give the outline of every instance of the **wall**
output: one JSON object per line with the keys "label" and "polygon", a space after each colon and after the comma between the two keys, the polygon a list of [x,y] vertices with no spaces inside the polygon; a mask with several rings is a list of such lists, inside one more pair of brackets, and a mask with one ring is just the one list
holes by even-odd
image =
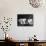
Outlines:
{"label": "wall", "polygon": [[[7,32],[9,33],[18,40],[26,40],[30,38],[28,37],[32,37],[35,33],[36,34],[38,39],[41,40],[46,40],[45,36],[46,32],[45,34],[45,27],[44,29],[45,25],[45,20],[46,10],[46,6],[38,8],[34,8],[31,6],[30,5],[28,0],[0,0],[0,20],[2,16],[3,19],[4,16],[8,17],[12,17],[13,19],[12,25],[10,31]],[[33,14],[34,16],[34,26],[32,27],[18,27],[17,24],[17,14]],[[2,32],[4,35],[3,31],[0,31],[0,35],[2,35]],[[0,36],[0,39],[4,39],[4,37]]]}

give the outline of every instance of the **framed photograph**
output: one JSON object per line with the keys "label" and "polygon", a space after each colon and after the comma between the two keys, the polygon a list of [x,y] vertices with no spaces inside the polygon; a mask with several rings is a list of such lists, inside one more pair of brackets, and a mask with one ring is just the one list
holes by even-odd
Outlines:
{"label": "framed photograph", "polygon": [[33,26],[33,14],[17,14],[17,26]]}

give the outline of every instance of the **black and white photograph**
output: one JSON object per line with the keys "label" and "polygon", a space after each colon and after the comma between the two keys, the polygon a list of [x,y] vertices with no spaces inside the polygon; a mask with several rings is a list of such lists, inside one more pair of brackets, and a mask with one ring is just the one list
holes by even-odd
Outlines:
{"label": "black and white photograph", "polygon": [[33,26],[33,14],[17,14],[17,26]]}

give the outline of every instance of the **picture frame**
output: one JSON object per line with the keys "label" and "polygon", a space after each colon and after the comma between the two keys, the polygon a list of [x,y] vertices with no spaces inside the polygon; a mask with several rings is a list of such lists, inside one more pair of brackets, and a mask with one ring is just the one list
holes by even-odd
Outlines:
{"label": "picture frame", "polygon": [[17,14],[17,26],[33,26],[33,14]]}

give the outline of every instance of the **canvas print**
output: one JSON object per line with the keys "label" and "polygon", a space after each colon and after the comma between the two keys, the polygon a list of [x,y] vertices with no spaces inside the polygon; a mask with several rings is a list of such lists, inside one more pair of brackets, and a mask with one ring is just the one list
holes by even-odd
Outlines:
{"label": "canvas print", "polygon": [[17,26],[33,26],[33,14],[17,14]]}

